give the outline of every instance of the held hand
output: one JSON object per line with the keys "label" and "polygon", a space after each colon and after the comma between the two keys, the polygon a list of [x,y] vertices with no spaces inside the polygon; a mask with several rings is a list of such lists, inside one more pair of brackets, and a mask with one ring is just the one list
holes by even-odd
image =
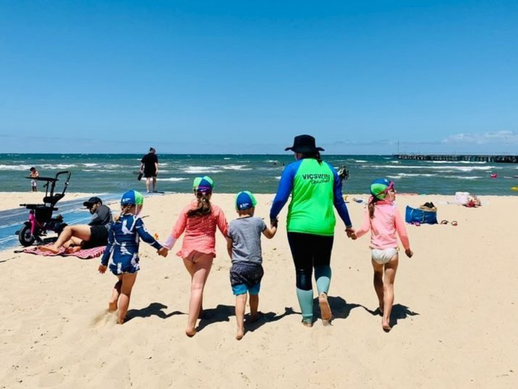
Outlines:
{"label": "held hand", "polygon": [[271,227],[273,228],[273,227],[277,228],[278,224],[278,219],[271,219],[270,222]]}
{"label": "held hand", "polygon": [[346,228],[346,231],[345,229],[348,238],[350,238],[354,240],[358,239],[357,238],[355,234],[355,230],[351,227],[352,228]]}
{"label": "held hand", "polygon": [[405,253],[409,259],[410,258],[414,255],[412,254],[414,254],[412,250],[410,248],[405,250]]}
{"label": "held hand", "polygon": [[99,265],[98,269],[99,273],[104,274],[106,272],[107,268],[107,266],[105,266],[101,264],[102,265]]}
{"label": "held hand", "polygon": [[157,251],[157,252],[159,256],[163,256],[164,258],[167,257],[168,253],[169,250],[167,248],[163,247],[162,248]]}

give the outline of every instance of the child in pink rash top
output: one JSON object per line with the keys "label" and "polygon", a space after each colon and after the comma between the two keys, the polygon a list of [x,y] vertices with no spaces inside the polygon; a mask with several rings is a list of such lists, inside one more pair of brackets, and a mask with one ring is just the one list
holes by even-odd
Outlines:
{"label": "child in pink rash top", "polygon": [[385,332],[391,331],[390,316],[394,300],[394,282],[398,264],[398,247],[397,234],[405,250],[405,254],[410,258],[413,256],[404,222],[399,211],[394,203],[396,193],[393,182],[386,179],[376,179],[371,185],[371,197],[365,212],[362,226],[352,234],[352,240],[356,239],[371,231],[371,244],[370,242],[372,264],[374,272],[374,288],[379,301],[379,309],[382,316],[382,327]]}
{"label": "child in pink rash top", "polygon": [[211,204],[210,200],[214,183],[210,176],[198,177],[194,180],[193,188],[196,199],[182,210],[169,238],[163,246],[170,250],[178,238],[185,232],[181,250],[176,254],[183,258],[184,264],[191,277],[191,291],[189,305],[188,323],[185,331],[187,336],[191,337],[196,334],[196,322],[202,311],[203,291],[216,253],[215,248],[215,241],[216,227],[227,238],[228,224],[223,212],[218,206]]}

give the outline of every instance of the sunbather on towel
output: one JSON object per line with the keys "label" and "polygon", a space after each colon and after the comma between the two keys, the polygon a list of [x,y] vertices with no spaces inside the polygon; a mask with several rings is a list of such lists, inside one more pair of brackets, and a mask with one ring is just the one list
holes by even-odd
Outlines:
{"label": "sunbather on towel", "polygon": [[88,225],[74,225],[65,227],[55,243],[51,245],[38,247],[43,251],[49,251],[57,254],[62,246],[69,252],[106,245],[108,240],[108,233],[110,224],[113,219],[110,208],[102,204],[102,200],[98,197],[92,197],[87,201],[82,204],[89,210],[92,215],[91,220]]}

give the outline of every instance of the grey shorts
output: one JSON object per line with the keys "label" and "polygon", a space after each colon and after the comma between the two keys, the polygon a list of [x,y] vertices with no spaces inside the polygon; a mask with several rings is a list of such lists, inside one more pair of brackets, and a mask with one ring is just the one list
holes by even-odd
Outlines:
{"label": "grey shorts", "polygon": [[372,260],[381,265],[388,263],[393,257],[398,255],[398,252],[396,248],[391,248],[382,250],[376,249],[371,249],[371,254]]}

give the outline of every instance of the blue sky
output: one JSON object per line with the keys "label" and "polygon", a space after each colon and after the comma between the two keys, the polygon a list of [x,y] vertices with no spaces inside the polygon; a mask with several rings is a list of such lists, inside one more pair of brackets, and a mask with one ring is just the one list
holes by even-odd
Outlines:
{"label": "blue sky", "polygon": [[424,0],[350,1],[153,1],[74,1],[0,0],[0,153],[29,152],[145,153],[151,145],[160,153],[283,153],[296,134],[311,133],[328,154],[389,154],[397,152],[518,153],[518,1],[428,1]]}

